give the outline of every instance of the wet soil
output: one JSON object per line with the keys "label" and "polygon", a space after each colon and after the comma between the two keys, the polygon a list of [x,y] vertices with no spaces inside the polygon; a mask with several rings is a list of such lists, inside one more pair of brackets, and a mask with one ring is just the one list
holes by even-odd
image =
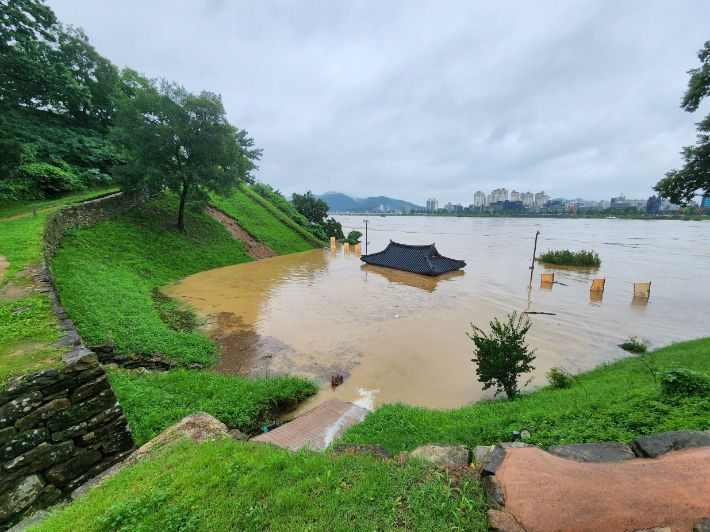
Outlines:
{"label": "wet soil", "polygon": [[273,257],[279,255],[275,251],[265,244],[257,241],[233,219],[220,210],[208,205],[205,208],[206,212],[213,218],[223,223],[225,227],[235,239],[239,240],[243,245],[247,254],[255,260]]}

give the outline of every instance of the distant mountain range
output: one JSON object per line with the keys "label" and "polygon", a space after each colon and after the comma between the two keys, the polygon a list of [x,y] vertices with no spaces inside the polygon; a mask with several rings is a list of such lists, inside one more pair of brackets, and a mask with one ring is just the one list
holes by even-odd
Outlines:
{"label": "distant mountain range", "polygon": [[336,212],[350,211],[351,212],[364,212],[376,208],[382,205],[385,210],[402,210],[404,205],[409,205],[415,209],[424,209],[426,208],[403,200],[395,199],[383,196],[363,198],[354,198],[338,192],[326,192],[325,194],[315,196],[326,201],[329,207],[329,211]]}

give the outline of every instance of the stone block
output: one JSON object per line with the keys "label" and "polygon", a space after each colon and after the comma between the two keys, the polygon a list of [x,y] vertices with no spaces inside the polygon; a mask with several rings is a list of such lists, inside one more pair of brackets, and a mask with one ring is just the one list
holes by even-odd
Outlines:
{"label": "stone block", "polygon": [[42,395],[39,391],[35,391],[12,400],[0,407],[0,429],[13,425],[16,420],[27,415],[42,403]]}
{"label": "stone block", "polygon": [[57,413],[69,407],[72,403],[67,399],[54,399],[38,408],[28,415],[16,421],[14,426],[20,431],[26,431],[36,426]]}
{"label": "stone block", "polygon": [[101,448],[102,452],[109,454],[128,450],[134,447],[134,439],[128,423],[123,424],[125,425],[118,425],[115,431],[108,435],[103,441]]}
{"label": "stone block", "polygon": [[35,501],[42,491],[46,483],[40,475],[32,475],[23,478],[14,488],[8,491],[0,497],[0,522],[4,521],[31,505]]}
{"label": "stone block", "polygon": [[334,447],[334,452],[340,454],[344,453],[363,454],[376,454],[388,459],[392,459],[392,456],[382,445],[349,444],[339,444]]}
{"label": "stone block", "polygon": [[27,474],[27,468],[22,468],[12,472],[7,472],[4,470],[0,469],[0,495],[4,493],[13,488],[17,484],[17,480],[23,477]]}
{"label": "stone block", "polygon": [[104,374],[104,369],[100,366],[80,372],[73,372],[65,375],[64,380],[54,385],[48,387],[42,390],[45,400],[54,395],[63,391],[72,390],[87,382],[88,382]]}
{"label": "stone block", "polygon": [[70,399],[72,403],[76,403],[95,395],[101,391],[111,388],[111,386],[105,375],[102,376],[78,387],[71,394]]}
{"label": "stone block", "polygon": [[83,347],[77,347],[62,356],[62,360],[65,364],[65,370],[67,373],[87,370],[98,366],[99,362],[95,353]]}
{"label": "stone block", "polygon": [[683,449],[710,445],[710,435],[702,431],[692,430],[680,430],[651,435],[634,440],[631,447],[636,456],[644,458],[654,458],[658,456],[669,452]]}
{"label": "stone block", "polygon": [[41,443],[49,440],[50,433],[46,426],[23,433],[19,433],[12,439],[0,447],[0,461],[7,461],[19,456],[36,447]]}
{"label": "stone block", "polygon": [[481,475],[494,475],[499,466],[501,465],[507,453],[500,447],[496,445],[488,454],[480,471]]}
{"label": "stone block", "polygon": [[59,431],[54,432],[52,435],[52,441],[56,442],[60,442],[72,438],[86,434],[88,431],[87,422],[82,422],[72,427]]}
{"label": "stone block", "polygon": [[710,518],[702,518],[695,523],[693,527],[692,532],[710,532]]}
{"label": "stone block", "polygon": [[75,346],[79,346],[82,341],[79,335],[76,330],[69,330],[65,336],[56,341],[51,344],[51,346],[56,347]]}
{"label": "stone block", "polygon": [[491,475],[484,477],[483,482],[484,494],[486,501],[490,507],[496,510],[502,510],[505,505],[505,501],[502,487],[498,480],[493,476]]}
{"label": "stone block", "polygon": [[7,530],[7,532],[24,532],[28,528],[32,526],[38,525],[51,515],[51,513],[47,511],[41,510],[35,512],[29,517],[23,520],[19,523]]}
{"label": "stone block", "polygon": [[38,511],[48,507],[64,496],[63,495],[62,491],[52,484],[47,484],[33,503],[12,520],[14,521],[17,517],[23,520],[33,515]]}
{"label": "stone block", "polygon": [[476,469],[479,473],[483,465],[488,454],[495,446],[477,446],[473,451],[473,457],[476,465]]}
{"label": "stone block", "polygon": [[78,403],[73,404],[68,408],[54,416],[47,421],[47,425],[54,431],[63,430],[80,422],[85,420],[114,405],[116,401],[116,395],[114,390],[111,388],[101,392],[86,400]]}
{"label": "stone block", "polygon": [[45,478],[60,488],[62,488],[75,478],[79,477],[93,465],[102,458],[102,454],[96,450],[89,450],[66,461],[53,466],[44,473]]}
{"label": "stone block", "polygon": [[75,448],[73,441],[67,441],[56,445],[52,445],[50,451],[42,456],[38,459],[29,464],[28,473],[31,473],[45,469],[65,460],[72,456]]}
{"label": "stone block", "polygon": [[17,457],[9,461],[2,466],[5,471],[11,471],[16,470],[22,467],[28,467],[30,463],[40,458],[44,455],[51,451],[52,447],[49,443],[43,442],[36,447]]}
{"label": "stone block", "polygon": [[249,440],[249,436],[248,436],[237,429],[233,429],[229,431],[229,433],[234,439],[241,441],[245,441]]}
{"label": "stone block", "polygon": [[112,407],[101,412],[88,420],[88,426],[91,428],[101,424],[106,423],[119,416],[123,414],[123,410],[119,403],[115,403]]}
{"label": "stone block", "polygon": [[0,430],[0,446],[14,438],[18,431],[12,426],[10,426]]}
{"label": "stone block", "polygon": [[624,461],[636,458],[630,447],[623,443],[618,442],[614,443],[594,443],[574,444],[556,445],[550,446],[545,450],[549,453],[560,457],[579,462],[599,463]]}
{"label": "stone block", "polygon": [[432,462],[438,465],[454,464],[467,465],[471,463],[471,450],[462,445],[432,444],[419,445],[412,452],[410,457],[422,459]]}
{"label": "stone block", "polygon": [[498,510],[490,509],[486,511],[488,518],[488,532],[526,532],[525,530],[515,518],[512,514],[504,510],[500,511]]}
{"label": "stone block", "polygon": [[61,380],[64,376],[56,369],[49,369],[42,371],[28,374],[13,380],[5,387],[5,392],[9,398],[17,397],[46,387]]}

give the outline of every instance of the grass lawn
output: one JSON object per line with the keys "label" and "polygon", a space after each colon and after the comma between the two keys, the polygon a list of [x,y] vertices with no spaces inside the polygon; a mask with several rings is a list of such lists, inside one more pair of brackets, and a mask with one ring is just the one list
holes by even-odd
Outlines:
{"label": "grass lawn", "polygon": [[710,430],[710,396],[698,395],[687,398],[664,397],[644,361],[660,369],[671,368],[673,364],[710,375],[710,337],[671,345],[640,356],[633,356],[580,375],[570,389],[557,390],[547,387],[535,392],[524,394],[516,401],[492,401],[450,410],[432,410],[400,404],[389,404],[368,415],[363,422],[349,429],[343,437],[343,442],[381,444],[394,454],[402,450],[411,450],[418,445],[431,442],[461,444],[471,447],[512,440],[512,432],[524,426],[532,430],[532,437],[525,441],[543,447],[555,444],[592,442],[629,442],[640,436],[667,431],[686,429]]}
{"label": "grass lawn", "polygon": [[200,443],[182,440],[162,452],[116,474],[86,496],[55,513],[40,525],[28,528],[26,532],[95,531],[135,532],[254,531],[268,530],[288,532],[321,531],[440,531],[445,530],[486,531],[485,507],[479,484],[474,481],[455,482],[445,474],[436,472],[431,466],[412,460],[401,466],[366,456],[348,455],[333,456],[304,450],[295,453],[269,446],[239,442],[228,438],[220,438]]}
{"label": "grass lawn", "polygon": [[119,370],[110,372],[109,379],[118,395],[118,399],[127,414],[137,445],[142,445],[187,415],[197,412],[205,412],[217,418],[231,428],[236,428],[248,434],[255,434],[258,428],[273,420],[275,415],[282,410],[294,408],[301,401],[318,392],[318,385],[304,378],[288,376],[272,378],[247,379],[205,371],[201,372],[181,370],[143,375]]}
{"label": "grass lawn", "polygon": [[16,273],[22,270],[24,266],[34,263],[38,265],[42,260],[42,245],[41,238],[46,218],[50,212],[43,212],[33,216],[0,222],[0,255],[4,255],[10,264],[9,268],[6,272],[0,287],[5,285],[13,279]]}

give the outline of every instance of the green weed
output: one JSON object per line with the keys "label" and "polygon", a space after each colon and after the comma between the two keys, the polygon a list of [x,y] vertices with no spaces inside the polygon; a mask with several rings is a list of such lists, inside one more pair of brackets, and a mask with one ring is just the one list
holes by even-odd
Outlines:
{"label": "green weed", "polygon": [[590,251],[582,250],[577,252],[573,252],[567,249],[560,250],[550,250],[538,256],[538,262],[547,263],[557,265],[588,267],[598,267],[602,264],[597,252],[592,250]]}

